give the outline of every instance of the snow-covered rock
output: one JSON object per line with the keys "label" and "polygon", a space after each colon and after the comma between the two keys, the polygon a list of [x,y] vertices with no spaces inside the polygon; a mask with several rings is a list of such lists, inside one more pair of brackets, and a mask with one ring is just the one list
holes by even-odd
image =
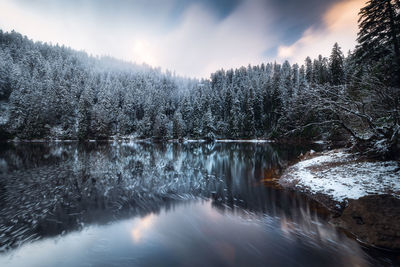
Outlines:
{"label": "snow-covered rock", "polygon": [[342,202],[347,199],[357,199],[366,195],[381,194],[390,194],[396,197],[400,198],[400,166],[398,161],[366,161],[358,158],[352,154],[342,150],[334,150],[332,151],[316,154],[312,158],[305,159],[287,169],[283,174],[279,182],[282,186],[289,186],[313,194],[320,194],[325,195],[335,201]]}

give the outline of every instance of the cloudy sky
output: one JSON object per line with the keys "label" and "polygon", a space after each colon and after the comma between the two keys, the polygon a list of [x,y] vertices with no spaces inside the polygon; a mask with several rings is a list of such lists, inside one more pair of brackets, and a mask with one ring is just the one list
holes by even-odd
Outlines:
{"label": "cloudy sky", "polygon": [[190,77],[201,77],[208,78],[210,73],[221,68],[225,69],[272,61],[280,62],[287,59],[292,63],[302,63],[307,55],[315,58],[319,53],[328,57],[333,43],[337,41],[344,51],[354,48],[357,31],[357,13],[366,0],[0,0],[0,28],[4,31],[15,30],[37,41],[63,44],[79,50],[83,50],[94,55],[107,55],[138,63],[145,63],[174,71],[178,74]]}

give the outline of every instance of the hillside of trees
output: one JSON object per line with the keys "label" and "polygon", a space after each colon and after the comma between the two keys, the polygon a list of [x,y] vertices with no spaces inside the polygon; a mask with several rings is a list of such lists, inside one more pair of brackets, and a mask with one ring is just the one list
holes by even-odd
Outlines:
{"label": "hillside of trees", "polygon": [[0,139],[100,139],[127,136],[138,138],[174,139],[183,138],[231,138],[238,139],[267,138],[301,140],[351,141],[359,150],[383,157],[395,157],[400,150],[400,67],[399,39],[400,33],[399,0],[370,0],[360,12],[358,44],[353,52],[346,52],[346,57],[337,43],[333,45],[331,54],[313,59],[307,57],[303,65],[291,64],[287,61],[281,64],[271,63],[217,71],[205,80],[187,79],[143,65],[137,65],[108,58],[98,58],[61,46],[35,42],[13,31],[9,33],[0,30]]}

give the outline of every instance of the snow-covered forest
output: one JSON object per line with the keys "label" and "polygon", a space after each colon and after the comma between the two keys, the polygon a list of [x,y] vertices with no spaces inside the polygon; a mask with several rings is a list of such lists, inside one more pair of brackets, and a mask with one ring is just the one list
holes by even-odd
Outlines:
{"label": "snow-covered forest", "polygon": [[[348,51],[345,56],[339,45],[334,44],[330,55],[320,56],[316,59],[306,58],[303,65],[284,63],[270,63],[227,70],[218,70],[207,79],[200,80],[183,78],[151,67],[124,62],[109,58],[98,58],[61,46],[35,42],[16,32],[0,32],[0,138],[7,139],[17,138],[26,139],[48,138],[53,139],[107,139],[125,136],[140,138],[174,139],[181,138],[247,138],[263,138],[315,140],[320,139],[335,141],[352,139],[362,146],[368,141],[367,148],[382,154],[393,154],[399,147],[399,120],[400,114],[398,31],[391,35],[381,35],[381,31],[391,32],[391,20],[379,18],[373,7],[375,0],[361,10],[359,44],[353,52]],[[398,25],[399,15],[397,11],[394,18]],[[370,39],[374,32],[377,37]],[[370,40],[378,40],[375,44]]]}

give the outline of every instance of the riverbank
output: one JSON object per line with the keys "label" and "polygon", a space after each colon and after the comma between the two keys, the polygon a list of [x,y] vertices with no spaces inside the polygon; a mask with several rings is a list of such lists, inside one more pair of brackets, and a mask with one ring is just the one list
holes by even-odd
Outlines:
{"label": "riverbank", "polygon": [[300,156],[300,161],[286,169],[281,176],[278,182],[281,186],[305,193],[332,211],[334,215],[331,223],[344,229],[355,235],[359,241],[376,246],[393,249],[400,249],[400,227],[398,223],[400,219],[400,164],[396,161],[371,161],[343,149],[317,153],[312,151]]}
{"label": "riverbank", "polygon": [[263,137],[255,138],[239,138],[235,139],[223,137],[217,137],[213,139],[197,138],[186,137],[184,138],[162,138],[144,137],[140,137],[133,135],[125,135],[127,136],[120,135],[110,136],[109,138],[101,139],[87,139],[81,140],[74,138],[62,138],[55,136],[49,136],[42,138],[35,138],[27,139],[15,137],[13,138],[1,138],[0,134],[0,142],[29,143],[50,143],[54,142],[59,143],[66,142],[64,143],[73,142],[89,143],[98,142],[148,142],[161,143],[165,142],[174,143],[210,143],[214,142],[219,143],[276,143],[292,145],[306,145],[310,144],[327,145],[328,141],[318,140],[295,139],[279,138],[267,138]]}

